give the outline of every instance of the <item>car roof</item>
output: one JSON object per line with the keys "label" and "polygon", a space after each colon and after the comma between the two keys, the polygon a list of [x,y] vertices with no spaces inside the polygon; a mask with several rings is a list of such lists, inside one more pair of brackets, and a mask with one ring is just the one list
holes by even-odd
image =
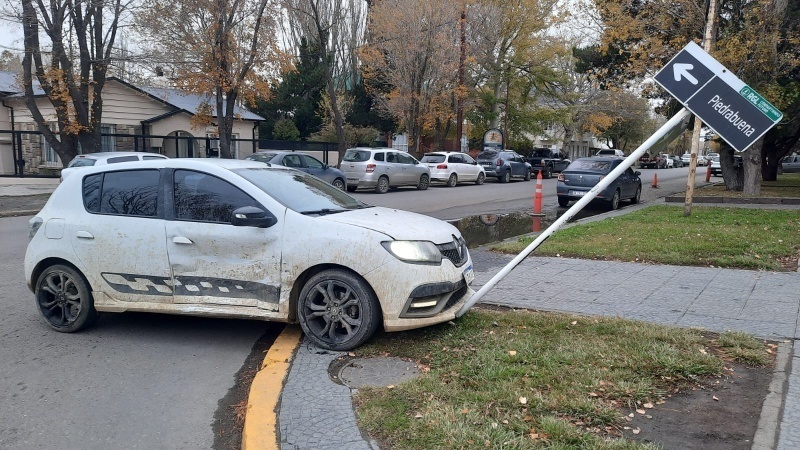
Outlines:
{"label": "car roof", "polygon": [[113,157],[136,156],[144,155],[168,158],[165,156],[157,153],[147,152],[119,151],[113,151],[111,152],[98,152],[76,155],[76,158],[97,159],[105,159]]}
{"label": "car roof", "polygon": [[[118,170],[165,168],[184,169],[207,170],[216,167],[231,170],[249,168],[254,168],[263,169],[272,167],[261,162],[249,160],[228,159],[214,158],[186,158],[166,159],[156,159],[141,161],[135,161],[104,165],[99,165],[82,168],[81,173],[89,174],[94,173],[120,171]],[[286,169],[281,166],[280,169]]]}

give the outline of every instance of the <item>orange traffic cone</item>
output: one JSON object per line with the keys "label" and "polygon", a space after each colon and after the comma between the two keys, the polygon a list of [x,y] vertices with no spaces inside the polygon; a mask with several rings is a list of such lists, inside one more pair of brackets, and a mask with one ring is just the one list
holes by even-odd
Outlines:
{"label": "orange traffic cone", "polygon": [[542,207],[542,171],[540,170],[537,175],[534,200],[534,213],[541,213]]}
{"label": "orange traffic cone", "polygon": [[659,188],[658,183],[657,174],[654,174],[653,182],[652,183],[652,187],[655,188]]}

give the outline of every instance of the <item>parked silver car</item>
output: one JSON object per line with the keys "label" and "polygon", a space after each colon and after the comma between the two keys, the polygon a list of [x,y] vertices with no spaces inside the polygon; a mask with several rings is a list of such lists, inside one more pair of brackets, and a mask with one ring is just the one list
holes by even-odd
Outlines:
{"label": "parked silver car", "polygon": [[793,173],[800,172],[800,156],[796,155],[791,155],[786,157],[781,161],[781,165],[783,173]]}
{"label": "parked silver car", "polygon": [[420,190],[426,190],[430,183],[430,169],[407,153],[393,148],[352,148],[347,150],[339,167],[347,175],[347,190],[352,192],[359,188],[372,188],[378,193],[386,193],[391,188],[403,186],[415,186]]}
{"label": "parked silver car", "polygon": [[327,182],[341,190],[345,190],[346,186],[346,176],[341,170],[330,166],[309,155],[303,153],[283,150],[270,150],[268,151],[259,151],[245,158],[247,160],[251,160],[293,168],[313,175]]}

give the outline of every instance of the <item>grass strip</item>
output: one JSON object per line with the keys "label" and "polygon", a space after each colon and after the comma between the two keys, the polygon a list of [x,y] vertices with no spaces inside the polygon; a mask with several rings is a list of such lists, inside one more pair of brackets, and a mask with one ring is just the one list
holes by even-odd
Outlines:
{"label": "grass strip", "polygon": [[[800,210],[769,210],[716,207],[695,207],[690,217],[683,217],[683,207],[659,205],[604,220],[571,227],[557,232],[535,251],[534,255],[629,261],[692,266],[705,266],[777,271],[794,269],[785,265],[787,260],[796,260],[800,243]],[[505,242],[491,246],[492,250],[509,253],[518,253],[532,241],[534,237],[523,237],[516,241]]]}

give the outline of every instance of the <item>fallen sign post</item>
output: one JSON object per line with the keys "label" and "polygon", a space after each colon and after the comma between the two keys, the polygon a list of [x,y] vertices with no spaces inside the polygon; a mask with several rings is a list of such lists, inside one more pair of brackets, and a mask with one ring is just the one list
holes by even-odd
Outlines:
{"label": "fallen sign post", "polygon": [[565,223],[573,217],[629,167],[633,165],[639,158],[643,154],[652,147],[664,146],[682,133],[686,128],[691,113],[685,108],[676,114],[605,177],[570,208],[565,213],[543,232],[539,236],[474,294],[456,313],[456,317],[460,317],[464,314],[500,281],[504,278],[530,254]]}

